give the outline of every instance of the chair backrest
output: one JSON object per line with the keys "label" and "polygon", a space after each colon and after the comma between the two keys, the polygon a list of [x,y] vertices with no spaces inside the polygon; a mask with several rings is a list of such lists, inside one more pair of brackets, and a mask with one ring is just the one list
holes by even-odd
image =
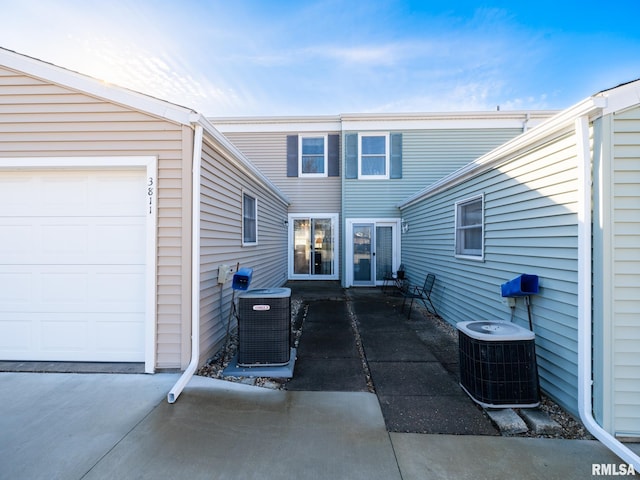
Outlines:
{"label": "chair backrest", "polygon": [[402,280],[403,279],[405,278],[405,266],[404,264],[400,264],[397,273],[397,278]]}
{"label": "chair backrest", "polygon": [[425,280],[424,286],[423,288],[423,292],[428,295],[430,294],[434,284],[435,280],[435,275],[433,274],[428,274]]}

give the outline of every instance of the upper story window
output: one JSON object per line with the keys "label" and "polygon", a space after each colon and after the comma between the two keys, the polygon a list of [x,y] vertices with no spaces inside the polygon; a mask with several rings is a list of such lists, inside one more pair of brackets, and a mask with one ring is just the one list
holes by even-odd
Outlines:
{"label": "upper story window", "polygon": [[389,138],[388,134],[360,134],[359,163],[359,178],[376,178],[385,179],[389,178]]}
{"label": "upper story window", "polygon": [[367,180],[374,179],[402,179],[403,159],[402,151],[403,133],[345,133],[344,138],[345,166],[344,173],[346,179],[360,179]]}
{"label": "upper story window", "polygon": [[483,259],[484,236],[484,211],[484,201],[483,196],[479,196],[455,203],[455,226],[456,230],[455,245],[455,252],[456,256],[481,260]]}
{"label": "upper story window", "polygon": [[335,134],[310,134],[301,135],[287,135],[286,140],[286,173],[287,177],[339,177],[340,173],[340,164],[339,135]]}
{"label": "upper story window", "polygon": [[298,165],[299,176],[320,177],[327,176],[327,159],[326,136],[316,136],[310,137],[304,136],[300,136],[299,141],[299,152]]}
{"label": "upper story window", "polygon": [[257,245],[257,232],[258,234],[257,225],[257,199],[249,194],[243,192],[242,217],[243,217],[242,228],[242,242],[243,246],[250,245]]}

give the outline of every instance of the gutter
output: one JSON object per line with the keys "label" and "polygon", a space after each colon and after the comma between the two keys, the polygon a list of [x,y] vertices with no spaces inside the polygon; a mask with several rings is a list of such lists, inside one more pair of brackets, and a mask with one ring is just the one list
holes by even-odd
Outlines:
{"label": "gutter", "polygon": [[579,386],[578,397],[580,418],[589,432],[626,463],[633,466],[635,472],[640,471],[640,457],[632,451],[599,425],[593,416],[592,395],[592,321],[591,288],[592,282],[591,259],[591,225],[592,221],[591,208],[591,171],[589,124],[589,116],[583,115],[575,120],[575,130],[577,139],[578,163],[578,187],[579,191],[578,214],[578,374]]}
{"label": "gutter", "polygon": [[192,172],[192,267],[191,290],[192,294],[191,303],[191,358],[188,366],[169,393],[167,397],[168,403],[174,403],[197,369],[199,362],[200,351],[199,347],[200,335],[200,291],[198,287],[200,283],[200,187],[201,160],[203,133],[203,126],[196,122],[194,132]]}

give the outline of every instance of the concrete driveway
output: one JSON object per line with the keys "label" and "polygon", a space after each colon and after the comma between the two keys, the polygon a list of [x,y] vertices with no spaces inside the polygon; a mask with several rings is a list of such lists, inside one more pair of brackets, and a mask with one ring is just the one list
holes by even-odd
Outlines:
{"label": "concrete driveway", "polygon": [[276,391],[195,376],[175,404],[168,404],[165,396],[179,376],[175,374],[76,374],[0,373],[0,395],[3,403],[0,418],[0,479],[14,480],[63,479],[283,479],[470,479],[591,479],[592,464],[621,464],[620,460],[597,441],[589,441],[462,435],[388,434],[376,395],[365,392],[330,392]]}
{"label": "concrete driveway", "polygon": [[195,376],[174,405],[166,403],[166,394],[178,378],[178,374],[135,375],[105,374],[0,373],[0,393],[3,403],[0,425],[0,478],[5,479],[194,479],[253,479],[316,478],[387,480],[401,477],[376,396],[365,392],[294,392],[276,391]]}

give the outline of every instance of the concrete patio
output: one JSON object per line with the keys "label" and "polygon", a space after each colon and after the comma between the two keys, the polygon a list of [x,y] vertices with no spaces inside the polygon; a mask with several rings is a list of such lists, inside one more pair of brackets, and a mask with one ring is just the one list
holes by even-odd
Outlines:
{"label": "concrete patio", "polygon": [[[294,295],[303,295],[308,305],[295,375],[285,390],[272,390],[202,377],[193,377],[174,405],[166,402],[166,395],[180,375],[174,373],[136,374],[0,372],[0,394],[4,400],[0,421],[0,479],[160,479],[164,478],[217,479],[451,479],[582,479],[591,477],[593,464],[621,464],[620,460],[597,441],[502,437],[470,399],[455,390],[454,362],[435,333],[428,335],[428,326],[415,330],[419,344],[399,316],[395,299],[384,297],[380,291],[352,289],[345,292],[330,285],[307,293],[294,287]],[[371,394],[354,337],[345,337],[350,327],[345,317],[357,323],[376,393]],[[425,318],[413,313],[411,322],[426,322]],[[393,342],[413,348],[391,348]],[[332,345],[322,352],[322,344]]]}

